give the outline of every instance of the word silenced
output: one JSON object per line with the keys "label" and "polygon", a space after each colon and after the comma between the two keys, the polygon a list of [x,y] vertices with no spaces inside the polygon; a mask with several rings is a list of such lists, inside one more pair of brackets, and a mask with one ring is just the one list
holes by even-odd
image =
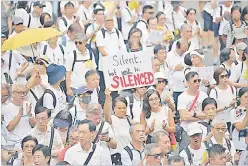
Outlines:
{"label": "word silenced", "polygon": [[138,87],[142,86],[151,85],[154,81],[154,77],[152,72],[143,72],[145,73],[131,74],[124,76],[119,76],[115,75],[112,79],[111,87],[115,89],[123,88],[134,87],[132,86]]}

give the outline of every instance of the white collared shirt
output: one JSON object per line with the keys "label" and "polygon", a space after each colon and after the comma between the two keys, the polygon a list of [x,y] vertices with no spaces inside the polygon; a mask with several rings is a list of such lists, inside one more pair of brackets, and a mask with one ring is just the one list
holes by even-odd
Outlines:
{"label": "white collared shirt", "polygon": [[[90,152],[94,151],[93,150],[93,144],[91,144],[91,147],[89,152],[84,151],[82,148],[80,143],[77,143],[77,144],[73,146],[66,151],[64,161],[66,161],[72,165],[83,165],[88,157]],[[92,156],[88,164],[89,165],[106,165],[102,147],[98,145],[96,145],[96,148],[93,155]]]}
{"label": "white collared shirt", "polygon": [[96,69],[97,65],[96,67],[94,56],[92,52],[92,58],[90,61],[90,53],[88,49],[86,49],[86,51],[83,55],[82,52],[77,49],[76,50],[76,61],[74,65],[73,72],[72,70],[74,59],[74,52],[72,51],[69,55],[66,61],[66,70],[72,72],[71,75],[71,87],[76,88],[86,85],[85,75],[89,70]]}
{"label": "white collared shirt", "polygon": [[[100,46],[104,47],[104,49],[108,54],[108,56],[113,56],[118,53],[124,50],[126,50],[126,45],[125,47],[124,41],[122,35],[122,34],[118,29],[119,35],[119,39],[115,28],[113,28],[111,33],[105,31],[105,38],[104,38],[101,30],[98,31],[96,35],[96,43],[98,47]],[[102,60],[103,57],[100,52],[99,55],[99,62],[98,66],[100,71],[103,71],[103,67]],[[105,27],[104,29],[106,30]]]}

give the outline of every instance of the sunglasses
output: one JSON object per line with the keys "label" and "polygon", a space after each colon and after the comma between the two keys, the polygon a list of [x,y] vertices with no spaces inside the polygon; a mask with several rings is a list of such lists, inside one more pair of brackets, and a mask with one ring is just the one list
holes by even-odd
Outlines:
{"label": "sunglasses", "polygon": [[75,41],[76,46],[77,44],[82,45],[84,43],[80,41]]}
{"label": "sunglasses", "polygon": [[192,81],[195,83],[200,83],[201,81],[201,79],[197,79]]}
{"label": "sunglasses", "polygon": [[224,74],[226,75],[220,75],[220,77],[221,79],[228,78],[228,74]]}
{"label": "sunglasses", "polygon": [[155,13],[153,12],[148,12],[148,14],[153,15]]}
{"label": "sunglasses", "polygon": [[159,79],[158,84],[165,83],[166,83],[166,80],[160,80]]}
{"label": "sunglasses", "polygon": [[38,61],[36,61],[35,64],[40,65],[44,65],[44,62]]}
{"label": "sunglasses", "polygon": [[162,153],[158,153],[160,154],[149,155],[147,156],[151,156],[155,158],[153,159],[161,159],[162,157]]}

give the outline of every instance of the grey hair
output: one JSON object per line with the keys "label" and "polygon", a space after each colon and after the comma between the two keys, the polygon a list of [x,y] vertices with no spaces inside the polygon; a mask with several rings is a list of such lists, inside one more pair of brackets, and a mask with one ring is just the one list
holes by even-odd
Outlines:
{"label": "grey hair", "polygon": [[154,143],[150,143],[152,144],[147,144],[144,151],[145,155],[152,155],[152,150],[155,148],[160,148],[158,144]]}
{"label": "grey hair", "polygon": [[12,87],[12,92],[18,89],[19,90],[20,88],[20,90],[24,88],[26,86],[23,84],[13,84]]}
{"label": "grey hair", "polygon": [[192,30],[192,26],[188,24],[184,23],[180,28],[180,32],[184,31],[186,28],[191,28]]}
{"label": "grey hair", "polygon": [[151,141],[153,143],[158,143],[160,141],[160,137],[165,135],[169,137],[169,136],[168,132],[164,131],[158,131],[152,136]]}
{"label": "grey hair", "polygon": [[131,125],[129,129],[129,132],[130,134],[134,132],[134,128],[138,125],[142,125],[139,123],[135,123]]}
{"label": "grey hair", "polygon": [[172,162],[176,162],[177,163],[182,161],[184,164],[185,166],[185,162],[183,157],[176,155],[178,156],[170,156],[168,159],[168,165],[172,165]]}
{"label": "grey hair", "polygon": [[95,103],[91,103],[87,105],[86,112],[86,117],[90,116],[91,115],[98,114],[100,112],[101,115],[102,113],[102,109],[100,104]]}

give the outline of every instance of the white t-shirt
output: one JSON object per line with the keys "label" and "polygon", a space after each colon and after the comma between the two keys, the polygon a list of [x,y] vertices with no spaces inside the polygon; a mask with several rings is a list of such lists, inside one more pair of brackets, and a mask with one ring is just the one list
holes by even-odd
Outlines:
{"label": "white t-shirt", "polygon": [[[200,49],[201,47],[201,39],[199,35],[195,35],[197,36],[194,36],[190,39],[192,47],[191,45],[191,47],[194,49]],[[199,28],[201,32],[202,30],[200,22],[196,21],[198,22],[194,21],[193,24],[190,24],[186,19],[187,24],[191,25],[192,27],[192,33],[194,34],[198,28]]]}
{"label": "white t-shirt", "polygon": [[[220,108],[224,108],[224,107],[229,105],[236,97],[236,89],[235,87],[227,86],[229,87],[225,90],[222,90],[216,86],[215,89],[212,89],[209,96],[217,101],[218,109]],[[219,112],[217,112],[215,118],[213,119],[220,120],[224,120],[225,122],[229,122],[231,121],[230,117],[230,113],[231,109],[226,109],[226,110]]]}
{"label": "white t-shirt", "polygon": [[[239,131],[235,128],[232,133],[232,140],[236,148],[236,149],[241,150],[246,150],[247,144],[245,142],[245,137],[239,137]],[[242,122],[244,120],[246,113],[244,110],[239,107],[237,109],[233,109],[231,112],[231,123],[233,124],[238,122]],[[248,126],[246,126],[246,131],[248,128]]]}
{"label": "white t-shirt", "polygon": [[168,118],[169,114],[169,108],[167,106],[163,106],[161,110],[162,111],[156,112],[152,112],[151,110],[151,116],[147,119],[145,119],[146,123],[146,125],[150,128],[153,121],[155,120],[155,124],[153,132],[148,135],[152,135],[151,136],[156,132],[159,131],[163,131],[162,125],[164,120],[166,124],[169,125],[168,122],[169,122]]}
{"label": "white t-shirt", "polygon": [[[12,145],[14,145],[16,143],[20,143],[22,139],[26,136],[31,129],[31,127],[29,123],[29,118],[26,114],[25,116],[25,111],[22,112],[24,112],[23,115],[20,120],[15,127],[13,131],[7,131],[7,144],[9,141],[13,143]],[[7,127],[12,120],[18,115],[19,111],[19,106],[14,105],[11,101],[9,104],[5,106],[3,111],[4,113],[4,118],[6,126]]]}
{"label": "white t-shirt", "polygon": [[[23,25],[27,27],[30,28],[37,28],[42,27],[42,26],[40,22],[40,16],[37,16],[39,17],[33,15],[33,11],[32,13],[30,13],[24,16],[23,21],[24,19],[24,23]],[[29,20],[30,20],[30,24],[29,24]],[[28,27],[28,23],[29,25],[29,27]]]}
{"label": "white t-shirt", "polygon": [[[231,75],[229,79],[234,82],[243,83],[248,83],[248,77],[246,75],[248,74],[246,74],[248,69],[246,64],[245,63],[244,61],[243,64],[243,70],[242,67],[242,63],[240,63],[236,65],[232,65],[231,71]],[[242,68],[242,72],[241,70]]]}
{"label": "white t-shirt", "polygon": [[[193,163],[193,165],[200,165],[202,163],[202,159],[205,151],[206,151],[206,148],[204,144],[202,142],[200,149],[196,150],[192,149],[189,145],[188,147],[191,154],[192,159]],[[179,155],[184,158],[185,164],[186,165],[192,165],[189,162],[188,157],[184,149]]]}
{"label": "white t-shirt", "polygon": [[[45,51],[45,46],[43,46],[40,50],[40,55],[44,55],[48,57],[49,61],[49,62],[59,65],[64,65],[65,59],[64,55],[62,51],[63,50],[65,53],[65,49],[64,46],[57,44],[57,47],[54,49],[52,48],[48,45],[46,45],[46,49]],[[62,46],[62,49],[61,48]]]}
{"label": "white t-shirt", "polygon": [[[89,70],[96,69],[97,65],[96,67],[94,56],[92,52],[92,58],[90,61],[90,53],[87,49],[86,51],[83,55],[82,52],[77,49],[76,50],[76,61],[74,65],[74,69],[73,67],[74,57],[74,51],[71,51],[66,61],[66,70],[72,72],[71,75],[71,87],[74,88],[78,88],[85,85],[86,84],[85,75]],[[72,69],[72,67],[73,68],[73,72]]]}
{"label": "white t-shirt", "polygon": [[143,46],[147,46],[147,40],[149,36],[148,28],[147,27],[148,25],[143,22],[147,22],[146,21],[142,19],[142,21],[139,21],[136,26],[138,28],[142,31],[142,35],[141,42]]}
{"label": "white t-shirt", "polygon": [[[79,121],[86,119],[86,110],[83,110],[78,101],[79,100],[75,101],[74,102],[75,106],[70,109],[69,112],[71,113],[73,121],[75,119],[74,123],[77,124],[78,124]],[[75,116],[76,114],[76,118]]]}
{"label": "white t-shirt", "polygon": [[[118,29],[119,34],[119,38],[118,36],[115,28],[113,28],[111,33],[105,31],[105,38],[104,38],[101,30],[97,32],[96,37],[96,43],[98,47],[100,46],[104,47],[104,49],[108,54],[108,56],[113,56],[118,53],[124,50],[126,50],[126,46],[125,46],[123,38],[121,33]],[[98,65],[99,71],[103,71],[103,66],[102,59],[103,57],[100,52],[99,55],[99,63]]]}
{"label": "white t-shirt", "polygon": [[111,124],[116,140],[117,144],[117,149],[113,150],[112,154],[114,154],[114,152],[118,152],[121,153],[121,150],[131,142],[131,137],[129,131],[130,126],[126,118],[122,119],[121,119],[114,115],[111,115],[112,122],[112,126]]}
{"label": "white t-shirt", "polygon": [[128,23],[132,18],[134,16],[138,17],[137,16],[137,15],[135,11],[136,10],[132,10],[132,12],[127,6],[125,9],[124,7],[121,11],[122,28],[122,32],[124,40],[128,40],[128,36],[129,32],[133,26],[133,24],[130,24]]}
{"label": "white t-shirt", "polygon": [[21,8],[17,9],[15,11],[15,17],[18,17],[23,18],[27,16],[25,15],[28,15],[27,11],[25,9]]}
{"label": "white t-shirt", "polygon": [[186,67],[185,63],[184,65],[184,60],[185,54],[181,56],[176,53],[176,51],[172,50],[167,54],[167,60],[169,68],[171,68],[170,72],[171,84],[174,92],[183,92],[185,88],[184,86],[184,82],[183,82],[185,78],[184,73],[184,69],[180,71],[174,71],[175,66],[179,64],[180,64]]}
{"label": "white t-shirt", "polygon": [[211,7],[211,2],[206,2],[204,6],[203,10],[210,14],[212,17],[213,13],[213,9]]}
{"label": "white t-shirt", "polygon": [[[186,19],[184,16],[184,12],[187,10],[183,7],[179,6],[179,8],[178,12],[173,11],[173,7],[171,5],[166,13],[169,13],[166,16],[166,24],[168,28],[170,31],[174,31],[175,29],[176,27],[176,29],[180,29]],[[174,23],[173,25],[173,20],[172,15],[174,18]],[[175,24],[175,28],[174,29],[174,24]]]}
{"label": "white t-shirt", "polygon": [[10,70],[9,69],[9,63],[10,63],[9,61],[10,51],[6,51],[1,57],[4,61],[4,66],[5,68],[2,67],[2,71],[0,72],[4,73],[8,73],[10,76],[13,82],[18,69],[26,62],[27,62],[25,58],[18,52],[13,50],[12,53],[12,57],[11,61]]}
{"label": "white t-shirt", "polygon": [[[132,110],[133,114],[133,118],[132,120],[138,123],[140,122],[140,115],[142,111],[143,105],[143,100],[137,99],[133,93],[133,105]],[[124,98],[126,99],[128,104],[127,107],[127,111],[126,115],[130,117],[131,119],[130,105],[130,101],[129,97]]]}
{"label": "white t-shirt", "polygon": [[[188,92],[183,92],[178,98],[178,110],[184,110],[188,111],[190,108],[196,96],[192,96],[187,93]],[[192,115],[192,117],[194,113],[201,113],[202,111],[202,103],[204,99],[208,97],[206,93],[202,91],[200,91],[199,96],[194,106],[190,112]],[[181,121],[181,127],[183,127],[185,131],[189,131],[187,129],[189,124],[193,122],[189,121]]]}
{"label": "white t-shirt", "polygon": [[66,26],[64,21],[61,19],[59,19],[58,23],[59,31],[64,32],[67,30],[68,30],[69,27],[72,23],[73,25],[74,17],[71,18],[73,19],[68,19],[65,15],[64,17],[67,23],[67,26]]}
{"label": "white t-shirt", "polygon": [[89,6],[88,10],[86,7],[85,9],[85,6],[81,4],[79,7],[79,8],[76,13],[75,15],[81,19],[79,20],[84,20],[82,21],[89,20],[93,20],[92,16],[93,12],[93,11]]}
{"label": "white t-shirt", "polygon": [[45,94],[43,100],[43,106],[49,109],[53,109],[52,113],[51,118],[54,118],[58,112],[59,112],[65,108],[66,104],[66,97],[64,93],[63,93],[61,89],[58,90],[53,88],[53,87],[50,86],[46,89],[50,89],[54,94],[56,98],[56,105],[54,109],[53,100],[54,102],[52,95],[48,93]]}

